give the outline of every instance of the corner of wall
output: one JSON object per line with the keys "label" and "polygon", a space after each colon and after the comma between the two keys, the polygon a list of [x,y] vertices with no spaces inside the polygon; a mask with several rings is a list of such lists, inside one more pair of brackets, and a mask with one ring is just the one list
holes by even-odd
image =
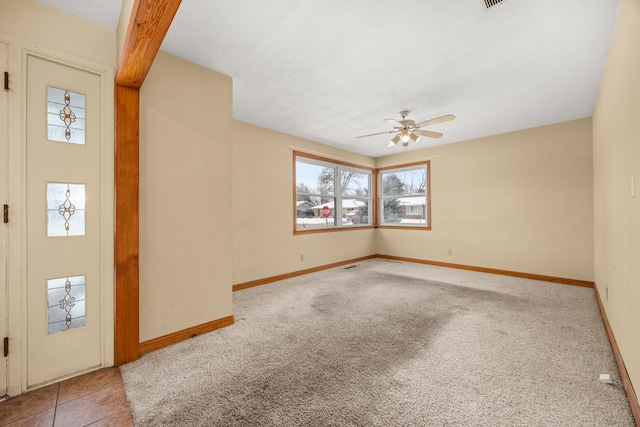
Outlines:
{"label": "corner of wall", "polygon": [[122,0],[122,5],[120,14],[116,30],[116,63],[119,63],[120,57],[124,42],[126,38],[128,28],[131,17],[133,6],[135,0]]}

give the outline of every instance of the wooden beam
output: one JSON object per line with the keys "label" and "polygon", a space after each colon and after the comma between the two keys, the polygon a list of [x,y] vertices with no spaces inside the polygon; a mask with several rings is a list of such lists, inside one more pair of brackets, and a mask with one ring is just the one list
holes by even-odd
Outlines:
{"label": "wooden beam", "polygon": [[182,0],[135,0],[126,35],[117,67],[115,80],[117,85],[137,89],[141,87],[175,15]]}
{"label": "wooden beam", "polygon": [[116,366],[136,360],[139,356],[139,212],[139,90],[116,85],[115,105],[115,218],[114,264],[115,272],[115,314],[114,325],[115,353],[114,357]]}
{"label": "wooden beam", "polygon": [[114,356],[116,367],[139,358],[139,115],[139,91],[182,0],[135,0],[123,47],[117,67],[115,79],[115,200],[114,275],[115,311],[114,326]]}

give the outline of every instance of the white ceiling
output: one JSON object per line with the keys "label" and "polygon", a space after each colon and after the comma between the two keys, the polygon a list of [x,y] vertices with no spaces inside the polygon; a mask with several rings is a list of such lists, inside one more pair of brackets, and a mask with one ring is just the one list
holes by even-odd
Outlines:
{"label": "white ceiling", "polygon": [[[618,6],[619,0],[509,0],[487,11],[481,0],[406,0],[399,2],[376,0],[269,0],[183,0],[162,46],[162,50],[233,77],[233,111],[234,119],[374,157],[591,116]],[[457,115],[456,120],[427,128],[446,135],[436,140],[423,137],[409,147],[387,148],[389,135],[355,139],[359,135],[390,130],[393,126],[384,118],[399,118],[399,110],[411,110],[409,118],[420,121],[447,114]],[[122,0],[38,0],[111,29],[115,29]]]}
{"label": "white ceiling", "polygon": [[122,0],[36,0],[39,2],[87,20],[111,30],[115,30],[117,25],[122,4]]}

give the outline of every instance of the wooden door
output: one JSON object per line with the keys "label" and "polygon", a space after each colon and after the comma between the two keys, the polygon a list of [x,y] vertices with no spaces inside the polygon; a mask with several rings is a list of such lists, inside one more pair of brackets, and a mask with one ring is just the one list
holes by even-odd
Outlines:
{"label": "wooden door", "polygon": [[101,267],[103,245],[101,229],[103,175],[101,168],[101,80],[98,74],[27,54],[26,109],[26,319],[26,386],[31,388],[101,366],[103,349],[102,314],[103,277]]}

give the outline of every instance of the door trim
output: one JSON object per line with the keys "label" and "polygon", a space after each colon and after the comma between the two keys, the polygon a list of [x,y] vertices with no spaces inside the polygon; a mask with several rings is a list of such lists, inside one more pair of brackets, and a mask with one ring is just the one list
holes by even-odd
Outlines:
{"label": "door trim", "polygon": [[[2,288],[0,291],[0,342],[0,346],[4,347],[4,337],[8,336],[8,317],[7,313],[8,303],[7,273],[8,231],[8,224],[0,223],[2,238],[0,238],[0,251],[3,255],[0,256],[0,285]],[[4,88],[0,88],[1,97],[0,104],[0,122],[6,120],[0,129],[0,170],[2,170],[0,181],[0,204],[8,203],[8,191],[7,187],[8,183],[7,169],[8,165],[8,133],[5,125],[8,125],[8,93],[4,91]],[[0,357],[0,363],[2,363],[0,378],[0,398],[6,394],[7,378],[7,359],[3,353]],[[0,74],[4,81],[4,72],[8,71],[8,48],[7,44],[0,42],[0,49],[4,52],[0,60]]]}

